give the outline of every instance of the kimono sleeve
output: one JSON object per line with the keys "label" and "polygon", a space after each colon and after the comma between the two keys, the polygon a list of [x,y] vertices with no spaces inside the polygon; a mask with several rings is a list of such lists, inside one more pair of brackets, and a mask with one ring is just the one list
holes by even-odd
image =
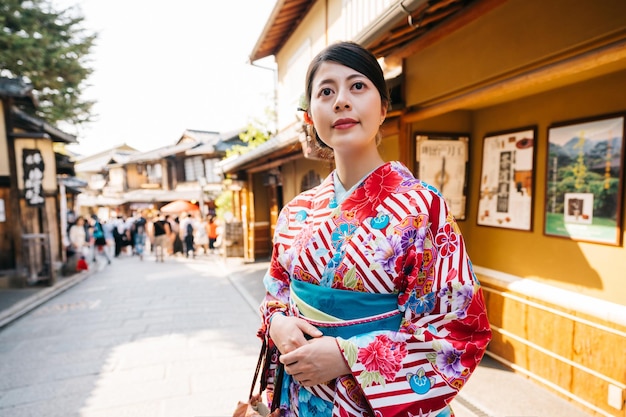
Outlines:
{"label": "kimono sleeve", "polygon": [[[260,311],[262,319],[262,325],[258,333],[260,337],[269,337],[268,332],[271,319],[274,314],[287,314],[289,307],[289,298],[290,276],[288,272],[280,261],[280,257],[284,250],[283,246],[279,242],[278,236],[280,227],[277,227],[273,240],[273,245],[272,256],[268,270],[264,276],[263,281],[266,291],[265,296],[260,306]],[[278,225],[287,220],[287,206],[280,213]]]}
{"label": "kimono sleeve", "polygon": [[480,361],[491,337],[491,333],[481,289],[472,269],[463,238],[442,197],[432,192],[432,199],[418,235],[423,236],[409,252],[415,252],[410,256],[403,254],[407,260],[402,266],[406,284],[399,293],[398,305],[404,316],[400,329],[396,331],[383,330],[355,336],[349,339],[338,339],[338,343],[352,374],[341,378],[338,386],[349,385],[348,379],[355,379],[371,407],[379,416],[420,415],[446,415],[447,406],[466,382]]}

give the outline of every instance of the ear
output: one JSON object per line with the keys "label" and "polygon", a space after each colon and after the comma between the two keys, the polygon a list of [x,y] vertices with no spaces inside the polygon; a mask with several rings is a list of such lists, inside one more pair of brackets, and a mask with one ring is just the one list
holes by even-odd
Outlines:
{"label": "ear", "polygon": [[312,120],[310,115],[308,111],[305,111],[303,114],[303,116],[304,120],[307,125],[313,125],[313,120]]}
{"label": "ear", "polygon": [[388,109],[388,103],[383,102],[381,106],[381,119],[380,124],[382,125],[386,117]]}

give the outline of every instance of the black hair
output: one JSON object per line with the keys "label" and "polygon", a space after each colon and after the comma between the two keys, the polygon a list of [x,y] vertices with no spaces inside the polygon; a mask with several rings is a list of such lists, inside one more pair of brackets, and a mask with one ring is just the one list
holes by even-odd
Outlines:
{"label": "black hair", "polygon": [[[321,64],[325,62],[333,62],[350,68],[362,74],[370,80],[379,92],[383,105],[388,106],[390,102],[390,97],[388,88],[385,80],[383,71],[373,53],[357,43],[348,41],[342,41],[328,46],[314,57],[309,66],[306,75],[305,97],[307,112],[309,107],[312,94],[312,82]],[[319,137],[312,126],[307,134],[314,135],[317,144],[324,148],[329,148]]]}

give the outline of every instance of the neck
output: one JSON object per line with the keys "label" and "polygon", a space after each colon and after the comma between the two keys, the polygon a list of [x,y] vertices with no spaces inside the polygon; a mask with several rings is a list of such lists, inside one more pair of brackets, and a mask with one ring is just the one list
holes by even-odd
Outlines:
{"label": "neck", "polygon": [[382,165],[384,162],[377,150],[375,152],[364,155],[356,155],[352,153],[348,155],[339,155],[335,153],[336,172],[341,182],[345,189],[349,189],[359,181],[365,175]]}

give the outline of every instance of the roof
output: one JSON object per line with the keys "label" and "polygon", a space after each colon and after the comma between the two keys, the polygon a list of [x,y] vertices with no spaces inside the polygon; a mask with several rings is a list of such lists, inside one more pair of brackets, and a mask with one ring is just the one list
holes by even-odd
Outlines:
{"label": "roof", "polygon": [[278,0],[275,5],[257,42],[249,58],[251,62],[275,54],[282,47],[309,10],[315,1],[311,0]]}
{"label": "roof", "polygon": [[26,83],[20,78],[14,78],[0,77],[0,99],[10,98],[17,99],[16,101],[29,104],[33,106],[37,105],[36,99],[33,94],[33,85]]}
{"label": "roof", "polygon": [[[373,22],[352,40],[357,42],[368,48],[378,57],[399,53],[399,58],[409,55],[405,48],[417,39],[430,32],[433,28],[459,12],[464,12],[475,3],[480,5],[480,14],[506,0],[441,0],[437,1],[417,0],[399,0],[392,5]],[[300,23],[315,2],[314,0],[278,0],[255,46],[250,55],[251,62],[276,54]],[[435,41],[434,37],[428,41]]]}
{"label": "roof", "polygon": [[175,155],[179,153],[182,153],[198,145],[198,142],[194,141],[186,141],[180,142],[174,145],[170,145],[148,151],[144,152],[139,152],[130,156],[126,162],[131,163],[145,162],[161,160],[166,157]]}
{"label": "roof", "polygon": [[127,145],[122,145],[79,159],[74,165],[75,172],[102,172],[109,164],[122,163],[128,161],[132,155],[139,152],[135,149]]}
{"label": "roof", "polygon": [[294,153],[301,153],[299,142],[299,130],[302,126],[296,123],[257,147],[241,155],[236,155],[221,161],[217,164],[217,168],[224,173],[231,173],[245,168],[250,165],[254,165],[271,162],[269,159],[279,159],[287,155]]}
{"label": "roof", "polygon": [[239,137],[240,133],[245,131],[244,127],[241,129],[237,129],[219,134],[217,137],[210,141],[206,141],[193,148],[186,151],[185,154],[190,156],[195,155],[204,155],[217,153],[222,154],[235,145],[246,145]]}
{"label": "roof", "polygon": [[220,133],[216,131],[206,131],[198,130],[188,129],[184,131],[179,140],[178,143],[184,142],[186,140],[190,139],[197,142],[211,142],[217,139],[220,135]]}
{"label": "roof", "polygon": [[[15,106],[12,106],[11,111],[14,118],[14,127],[17,128],[22,129],[26,132],[21,133],[13,131],[12,135],[18,137],[22,137],[26,136],[36,138],[49,138],[54,142],[77,143],[76,136],[67,133],[34,116],[32,116]],[[33,134],[39,134],[34,137]]]}

